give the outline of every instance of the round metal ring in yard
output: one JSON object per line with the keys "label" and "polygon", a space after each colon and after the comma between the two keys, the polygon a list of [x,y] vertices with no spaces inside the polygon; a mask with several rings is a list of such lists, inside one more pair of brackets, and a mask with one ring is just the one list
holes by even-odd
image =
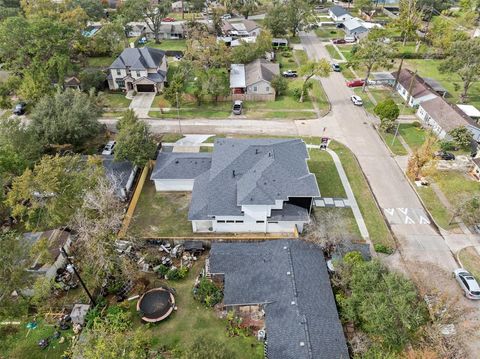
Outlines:
{"label": "round metal ring in yard", "polygon": [[175,299],[172,293],[168,289],[161,287],[150,290],[144,293],[140,298],[137,303],[137,311],[139,311],[142,317],[142,320],[146,322],[157,322],[161,321],[165,319],[171,314],[175,307]]}

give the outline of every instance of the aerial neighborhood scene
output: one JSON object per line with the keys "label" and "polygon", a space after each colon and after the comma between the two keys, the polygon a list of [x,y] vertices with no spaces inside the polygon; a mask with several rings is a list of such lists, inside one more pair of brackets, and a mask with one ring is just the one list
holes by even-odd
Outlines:
{"label": "aerial neighborhood scene", "polygon": [[477,359],[480,347],[480,0],[181,0],[0,0],[0,359]]}

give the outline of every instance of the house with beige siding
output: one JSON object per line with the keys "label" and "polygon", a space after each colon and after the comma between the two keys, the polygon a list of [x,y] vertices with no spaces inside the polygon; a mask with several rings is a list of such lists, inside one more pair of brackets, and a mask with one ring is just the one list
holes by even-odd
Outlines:
{"label": "house with beige siding", "polygon": [[280,75],[279,63],[272,63],[264,59],[258,59],[246,65],[240,64],[232,64],[230,71],[230,86],[232,97],[236,100],[267,101],[274,101],[276,93],[275,90],[271,84],[272,79],[277,75]]}

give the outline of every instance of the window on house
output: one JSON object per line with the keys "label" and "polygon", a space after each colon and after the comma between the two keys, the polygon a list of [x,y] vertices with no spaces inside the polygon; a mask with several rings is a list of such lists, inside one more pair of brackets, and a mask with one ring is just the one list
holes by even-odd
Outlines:
{"label": "window on house", "polygon": [[272,224],[278,224],[278,222],[276,221],[270,221],[267,223]]}
{"label": "window on house", "polygon": [[119,69],[117,69],[116,72],[117,75],[121,75],[121,70]]}
{"label": "window on house", "polygon": [[244,223],[244,221],[242,220],[236,220],[235,223]]}
{"label": "window on house", "polygon": [[254,86],[253,88],[253,92],[257,92],[257,86]]}
{"label": "window on house", "polygon": [[141,75],[140,71],[136,71],[136,75],[137,77],[141,77]]}
{"label": "window on house", "polygon": [[266,90],[267,93],[268,91],[269,93],[270,89],[267,85]]}
{"label": "window on house", "polygon": [[257,220],[256,223],[265,223],[265,221],[263,220]]}
{"label": "window on house", "polygon": [[124,88],[125,86],[125,81],[121,80],[116,80],[116,82],[119,88]]}
{"label": "window on house", "polygon": [[225,223],[225,220],[217,220],[217,223]]}
{"label": "window on house", "polygon": [[226,223],[235,223],[235,221],[233,220],[227,220]]}

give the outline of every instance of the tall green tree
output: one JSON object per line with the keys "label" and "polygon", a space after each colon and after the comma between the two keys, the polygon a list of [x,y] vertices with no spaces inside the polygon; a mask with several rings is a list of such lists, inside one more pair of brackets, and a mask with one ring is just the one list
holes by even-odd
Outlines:
{"label": "tall green tree", "polygon": [[16,298],[10,295],[15,291],[20,292],[28,283],[26,280],[27,275],[25,269],[28,256],[28,248],[21,235],[13,231],[2,231],[0,234],[0,319],[13,319],[26,314],[26,309],[24,313],[22,310],[27,308],[24,306],[19,306],[19,301],[22,301],[22,298]]}
{"label": "tall green tree", "polygon": [[31,126],[43,142],[52,145],[62,145],[69,144],[75,147],[80,147],[88,140],[94,137],[99,133],[100,127],[98,120],[102,112],[101,106],[99,106],[99,98],[91,91],[89,94],[69,89],[63,92],[59,91],[53,96],[46,96],[41,99],[34,108],[31,115]]}
{"label": "tall green tree", "polygon": [[88,48],[90,55],[99,56],[118,56],[128,44],[127,38],[124,29],[124,27],[120,21],[112,21],[107,23],[97,32],[95,36],[90,38]]}
{"label": "tall green tree", "polygon": [[153,2],[149,0],[127,0],[122,4],[121,12],[129,21],[141,20],[145,21],[147,25],[154,35],[155,43],[160,44],[160,28],[162,23],[162,19],[166,17],[171,12],[171,2],[166,0],[161,0]]}
{"label": "tall green tree", "polygon": [[234,0],[233,3],[233,7],[241,13],[245,18],[246,20],[259,6],[259,1],[257,0]]}
{"label": "tall green tree", "polygon": [[0,0],[0,21],[1,21],[8,17],[12,17],[18,15],[20,10],[20,2],[16,0]]}
{"label": "tall green tree", "polygon": [[289,23],[287,18],[284,14],[288,11],[285,6],[281,4],[276,4],[271,8],[270,8],[266,15],[264,22],[265,26],[270,30],[273,36],[282,36],[287,34],[288,30]]}
{"label": "tall green tree", "polygon": [[67,225],[83,201],[83,196],[87,189],[93,187],[102,171],[98,163],[77,156],[58,156],[45,156],[31,169],[26,169],[24,173],[13,180],[12,188],[8,193],[5,201],[11,210],[12,216],[22,222],[27,230],[33,231],[49,229]]}
{"label": "tall green tree", "polygon": [[150,132],[148,124],[140,120],[134,115],[132,115],[132,109],[126,112],[126,119],[123,120],[117,138],[116,137],[117,143],[114,155],[116,161],[127,160],[137,166],[142,167],[146,165],[149,160],[153,158],[157,147],[156,143]]}
{"label": "tall green tree", "polygon": [[230,92],[228,75],[224,70],[214,69],[207,69],[203,81],[203,85],[205,93],[213,98],[215,102],[218,102],[218,98],[222,96],[227,96]]}
{"label": "tall green tree", "polygon": [[87,15],[90,20],[100,20],[104,15],[104,8],[101,1],[93,0],[70,0],[69,4],[68,2],[69,7],[74,8],[79,7],[83,9]]}
{"label": "tall green tree", "polygon": [[449,50],[455,41],[464,40],[468,40],[468,35],[463,31],[458,31],[458,25],[450,19],[445,17],[437,16],[432,19],[430,27],[427,36],[436,51],[441,54],[446,54]]}
{"label": "tall green tree", "polygon": [[299,74],[304,77],[301,93],[300,97],[299,102],[303,102],[305,96],[308,88],[308,84],[312,77],[317,76],[322,77],[326,77],[330,76],[331,69],[331,65],[326,59],[322,58],[318,62],[314,61],[309,61],[300,67]]}
{"label": "tall green tree", "polygon": [[286,10],[285,14],[288,24],[292,36],[296,36],[301,26],[313,12],[313,7],[308,1],[304,0],[287,0],[285,3]]}
{"label": "tall green tree", "polygon": [[363,91],[365,91],[371,71],[376,67],[387,67],[391,64],[391,60],[394,55],[394,47],[390,44],[385,43],[385,32],[380,29],[372,29],[366,38],[362,39],[354,49],[350,63],[355,67],[363,67],[366,71],[366,75],[364,80]]}
{"label": "tall green tree", "polygon": [[472,132],[467,128],[463,126],[455,128],[448,133],[452,138],[456,145],[464,149],[468,149],[472,147],[472,143],[474,143],[473,136]]}
{"label": "tall green tree", "polygon": [[413,40],[418,37],[416,32],[420,27],[422,19],[422,13],[419,9],[418,4],[418,0],[399,0],[399,15],[395,22],[397,28],[400,30],[403,41],[404,46],[408,40]]}
{"label": "tall green tree", "polygon": [[448,57],[444,60],[439,68],[441,72],[448,73],[456,73],[461,79],[463,83],[463,90],[460,96],[460,99],[462,103],[466,101],[468,97],[468,92],[472,84],[476,82],[480,79],[480,39],[478,38],[462,41],[455,41],[450,48]]}

